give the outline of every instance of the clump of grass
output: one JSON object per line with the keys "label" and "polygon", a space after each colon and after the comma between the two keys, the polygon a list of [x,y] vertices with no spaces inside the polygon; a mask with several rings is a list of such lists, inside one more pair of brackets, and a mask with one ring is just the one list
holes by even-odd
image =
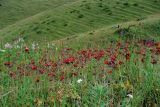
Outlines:
{"label": "clump of grass", "polygon": [[90,20],[90,22],[94,22],[94,20]]}
{"label": "clump of grass", "polygon": [[83,18],[85,16],[83,14],[79,14],[78,17],[79,18]]}
{"label": "clump of grass", "polygon": [[117,0],[116,4],[120,4],[119,0],[118,2]]}
{"label": "clump of grass", "polygon": [[66,23],[62,25],[65,27],[69,25]]}
{"label": "clump of grass", "polygon": [[154,0],[155,3],[159,2],[157,1],[159,0]]}
{"label": "clump of grass", "polygon": [[103,4],[102,3],[98,3],[98,7],[102,8],[103,6]]}
{"label": "clump of grass", "polygon": [[39,28],[40,27],[36,26],[32,28],[32,31],[38,30]]}
{"label": "clump of grass", "polygon": [[57,21],[53,19],[54,20],[49,21],[52,23],[55,23]]}
{"label": "clump of grass", "polygon": [[145,17],[140,17],[136,19],[136,21],[140,21],[145,19]]}
{"label": "clump of grass", "polygon": [[71,10],[70,13],[79,13],[80,11],[75,9],[73,10]]}
{"label": "clump of grass", "polygon": [[89,10],[91,9],[91,6],[88,2],[86,5],[85,3],[85,8]]}
{"label": "clump of grass", "polygon": [[137,7],[138,5],[139,7],[138,3],[134,3],[133,6]]}
{"label": "clump of grass", "polygon": [[[134,37],[134,33],[133,35],[130,29],[132,26],[127,27],[129,28],[121,28],[115,31],[117,32],[114,33],[118,33],[120,36],[121,37],[126,40],[127,39],[133,39]],[[134,25],[133,24],[133,26],[134,26]]]}
{"label": "clump of grass", "polygon": [[36,30],[37,35],[38,34],[41,34],[43,32],[40,30]]}
{"label": "clump of grass", "polygon": [[110,12],[109,11],[108,15],[112,15],[114,13]]}
{"label": "clump of grass", "polygon": [[129,7],[131,5],[127,2],[123,3],[123,5]]}
{"label": "clump of grass", "polygon": [[105,7],[101,10],[107,12],[111,12],[110,8],[109,7]]}

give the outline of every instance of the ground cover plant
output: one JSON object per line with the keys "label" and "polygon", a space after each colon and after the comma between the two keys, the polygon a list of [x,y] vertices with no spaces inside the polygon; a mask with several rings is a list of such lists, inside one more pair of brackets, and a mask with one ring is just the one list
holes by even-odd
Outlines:
{"label": "ground cover plant", "polygon": [[[9,48],[5,53],[1,53],[1,70],[3,70],[1,80],[1,93],[7,93],[1,96],[1,107],[6,105],[11,106],[56,106],[123,106],[130,106],[132,105],[137,106],[141,105],[146,106],[154,106],[159,105],[159,83],[158,73],[159,68],[160,48],[160,42],[148,39],[146,40],[141,40],[132,42],[130,41],[122,41],[112,42],[105,48],[100,48],[92,47],[84,49],[63,48],[59,50],[55,46],[50,44],[44,49],[39,48],[36,44],[32,44],[32,47],[14,47],[17,49],[9,49],[12,47],[10,44],[6,44],[6,47]],[[8,103],[11,99],[11,101],[8,105]]]}

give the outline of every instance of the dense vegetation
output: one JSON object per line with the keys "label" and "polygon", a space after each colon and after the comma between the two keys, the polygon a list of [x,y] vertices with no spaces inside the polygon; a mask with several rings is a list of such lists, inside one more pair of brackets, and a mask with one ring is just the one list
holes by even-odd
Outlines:
{"label": "dense vegetation", "polygon": [[[160,66],[160,6],[160,1],[156,0],[101,0],[39,0],[21,0],[19,3],[18,0],[0,0],[0,11],[3,15],[0,18],[0,73],[0,107],[73,107],[160,107],[160,80],[159,76]],[[8,11],[11,6],[14,11]],[[19,12],[19,9],[22,9],[24,13]]]}

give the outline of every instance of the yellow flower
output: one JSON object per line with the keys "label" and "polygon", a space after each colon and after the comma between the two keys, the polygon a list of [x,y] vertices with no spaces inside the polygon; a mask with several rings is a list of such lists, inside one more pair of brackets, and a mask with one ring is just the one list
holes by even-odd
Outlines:
{"label": "yellow flower", "polygon": [[53,97],[49,97],[48,99],[48,103],[49,102],[53,103],[55,100],[55,98]]}
{"label": "yellow flower", "polygon": [[36,99],[35,102],[38,106],[41,106],[43,103],[44,102],[40,99]]}
{"label": "yellow flower", "polygon": [[127,80],[124,86],[125,86],[126,89],[129,90],[133,88],[133,87],[129,81],[130,80]]}

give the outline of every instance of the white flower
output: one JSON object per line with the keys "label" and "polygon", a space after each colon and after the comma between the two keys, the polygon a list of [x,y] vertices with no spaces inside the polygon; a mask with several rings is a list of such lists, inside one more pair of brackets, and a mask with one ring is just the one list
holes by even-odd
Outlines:
{"label": "white flower", "polygon": [[14,43],[15,45],[21,43],[25,42],[24,41],[24,39],[22,38],[18,38]]}
{"label": "white flower", "polygon": [[133,95],[129,94],[127,96],[132,99],[133,99]]}
{"label": "white flower", "polygon": [[19,49],[21,47],[18,45],[16,45],[16,48]]}
{"label": "white flower", "polygon": [[78,79],[77,82],[77,83],[81,83],[83,80],[82,79]]}
{"label": "white flower", "polygon": [[47,47],[50,48],[50,44],[48,43]]}
{"label": "white flower", "polygon": [[0,52],[5,52],[5,50],[0,49]]}
{"label": "white flower", "polygon": [[24,39],[23,38],[19,38],[18,41],[20,42],[24,42]]}
{"label": "white flower", "polygon": [[8,43],[7,43],[3,46],[7,49],[11,49],[12,47],[12,45]]}
{"label": "white flower", "polygon": [[34,42],[32,45],[32,49],[35,50],[36,46],[36,44]]}

